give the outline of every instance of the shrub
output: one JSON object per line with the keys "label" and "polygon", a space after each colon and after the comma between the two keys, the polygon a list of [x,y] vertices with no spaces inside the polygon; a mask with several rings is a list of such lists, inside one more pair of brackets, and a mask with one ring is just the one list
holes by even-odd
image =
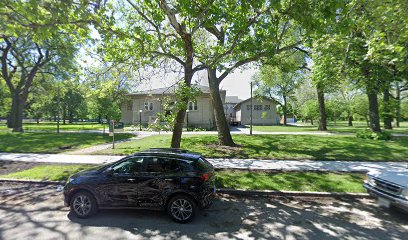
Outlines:
{"label": "shrub", "polygon": [[386,131],[380,132],[374,132],[368,129],[360,131],[358,131],[357,134],[356,134],[358,138],[366,139],[379,140],[390,140],[391,138],[391,133],[389,132],[384,132]]}

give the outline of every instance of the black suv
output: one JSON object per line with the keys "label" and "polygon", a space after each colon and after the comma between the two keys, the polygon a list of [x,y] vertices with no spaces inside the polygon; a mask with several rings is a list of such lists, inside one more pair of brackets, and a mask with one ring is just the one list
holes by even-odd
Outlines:
{"label": "black suv", "polygon": [[167,211],[174,221],[184,223],[191,221],[198,208],[209,208],[215,195],[214,174],[214,167],[199,154],[179,149],[164,149],[156,148],[136,153],[111,164],[80,172],[71,176],[64,188],[64,198],[65,206],[70,206],[73,213],[80,218],[86,218],[96,213],[98,209],[113,208],[160,209]]}

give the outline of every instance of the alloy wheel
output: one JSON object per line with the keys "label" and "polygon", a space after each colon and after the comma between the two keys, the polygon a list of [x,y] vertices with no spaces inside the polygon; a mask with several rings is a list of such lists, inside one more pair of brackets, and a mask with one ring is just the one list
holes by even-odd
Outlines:
{"label": "alloy wheel", "polygon": [[171,213],[174,218],[180,221],[185,221],[191,217],[193,212],[193,207],[191,203],[188,200],[184,199],[181,198],[174,201],[171,206]]}
{"label": "alloy wheel", "polygon": [[88,215],[91,211],[92,207],[91,199],[88,196],[84,195],[81,194],[76,197],[73,202],[73,206],[75,213],[79,216],[84,216]]}

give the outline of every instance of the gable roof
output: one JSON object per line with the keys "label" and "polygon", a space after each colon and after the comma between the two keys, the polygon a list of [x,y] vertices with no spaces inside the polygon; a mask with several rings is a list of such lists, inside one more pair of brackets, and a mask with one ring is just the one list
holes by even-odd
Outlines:
{"label": "gable roof", "polygon": [[240,97],[236,96],[226,96],[225,101],[225,103],[236,103],[234,104],[241,102],[242,100],[238,98]]}
{"label": "gable roof", "polygon": [[[155,89],[142,91],[128,94],[129,95],[157,95],[170,94],[174,94],[176,90],[176,86],[171,86],[169,87],[159,88]],[[210,92],[210,90],[208,86],[198,85],[194,85],[194,86],[199,88],[200,89],[202,93],[209,94]],[[220,92],[225,92],[225,90],[220,90]]]}
{"label": "gable roof", "polygon": [[[253,98],[258,100],[260,99],[273,102],[273,103],[278,104],[276,100],[263,96],[256,96],[258,97],[253,97]],[[234,106],[234,110],[235,109],[239,107],[244,103],[251,100],[251,98],[247,98],[249,99],[246,99],[238,103]]]}

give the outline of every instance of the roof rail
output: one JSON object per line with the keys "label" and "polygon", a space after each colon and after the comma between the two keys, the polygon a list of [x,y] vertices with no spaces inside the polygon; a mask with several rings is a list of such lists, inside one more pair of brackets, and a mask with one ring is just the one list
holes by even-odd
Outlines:
{"label": "roof rail", "polygon": [[142,152],[164,152],[181,153],[189,153],[189,151],[184,149],[176,148],[149,148],[151,149],[147,149]]}

